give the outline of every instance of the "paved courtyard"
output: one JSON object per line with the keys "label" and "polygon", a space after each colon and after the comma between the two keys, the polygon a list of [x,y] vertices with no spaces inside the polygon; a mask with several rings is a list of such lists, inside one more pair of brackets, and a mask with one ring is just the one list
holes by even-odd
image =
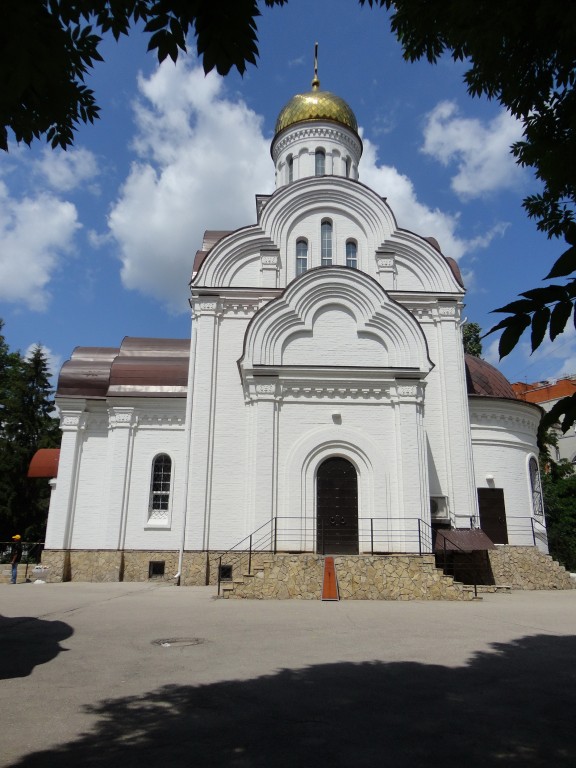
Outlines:
{"label": "paved courtyard", "polygon": [[399,602],[227,601],[214,599],[214,588],[181,588],[152,584],[72,584],[0,585],[0,741],[0,765],[31,768],[123,766],[256,768],[407,766],[576,766],[576,592],[517,592],[511,595],[487,595],[479,602]]}

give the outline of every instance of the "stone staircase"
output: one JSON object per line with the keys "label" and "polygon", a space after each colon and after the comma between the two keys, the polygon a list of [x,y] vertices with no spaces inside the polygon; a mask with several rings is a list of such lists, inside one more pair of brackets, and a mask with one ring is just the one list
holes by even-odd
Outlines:
{"label": "stone staircase", "polygon": [[505,545],[489,551],[490,566],[492,571],[492,575],[496,586],[506,585],[512,589],[529,590],[563,590],[576,588],[576,580],[572,578],[569,572],[549,555],[540,551],[535,547]]}
{"label": "stone staircase", "polygon": [[[474,598],[474,588],[454,581],[452,577],[446,576],[436,567],[433,555],[354,555],[333,556],[338,579],[340,599],[401,600],[470,600]],[[228,599],[321,599],[324,557],[316,554],[271,554],[263,557],[253,567],[251,573],[234,573],[231,581],[221,583],[221,597]]]}
{"label": "stone staircase", "polygon": [[[42,574],[39,575],[34,569],[36,568],[35,564],[29,564],[27,573],[25,563],[20,563],[18,567],[17,584],[29,582],[42,577]],[[0,566],[0,584],[10,584],[11,580],[11,563],[2,563]]]}

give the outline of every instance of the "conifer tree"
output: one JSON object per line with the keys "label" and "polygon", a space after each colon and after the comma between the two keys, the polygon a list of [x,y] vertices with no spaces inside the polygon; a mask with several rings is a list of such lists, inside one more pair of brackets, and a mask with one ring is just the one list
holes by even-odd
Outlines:
{"label": "conifer tree", "polygon": [[40,346],[35,347],[27,360],[16,352],[10,352],[4,336],[0,334],[0,540],[8,541],[16,530],[26,540],[42,540],[44,536],[50,493],[49,485],[45,479],[29,479],[27,475],[29,464],[37,448],[58,447],[60,440],[58,419],[53,418],[54,407],[46,357]]}

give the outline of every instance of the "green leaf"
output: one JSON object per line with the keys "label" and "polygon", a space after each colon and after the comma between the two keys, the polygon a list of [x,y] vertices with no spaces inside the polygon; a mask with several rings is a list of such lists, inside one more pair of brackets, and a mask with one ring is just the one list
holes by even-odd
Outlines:
{"label": "green leaf", "polygon": [[553,310],[550,321],[550,338],[552,342],[561,333],[562,333],[572,313],[573,305],[571,301],[564,301],[558,303]]}
{"label": "green leaf", "polygon": [[499,330],[507,328],[515,322],[517,316],[510,316],[502,320],[496,325],[491,328],[491,329],[481,336],[482,339],[489,335]]}
{"label": "green leaf", "polygon": [[548,274],[544,279],[549,279],[566,276],[576,271],[576,247],[572,246],[561,255],[557,260]]}
{"label": "green leaf", "polygon": [[565,287],[560,285],[552,285],[547,287],[532,289],[520,294],[520,295],[533,300],[542,306],[553,302],[565,300],[567,296]]}
{"label": "green leaf", "polygon": [[538,308],[538,304],[530,299],[519,299],[508,304],[503,307],[491,311],[494,313],[514,313],[514,314],[534,311],[534,310]]}
{"label": "green leaf", "polygon": [[531,324],[531,318],[527,315],[518,315],[513,318],[514,322],[508,325],[508,327],[503,332],[499,342],[499,354],[501,359],[510,353],[515,347],[524,331]]}
{"label": "green leaf", "polygon": [[531,348],[533,353],[540,345],[545,336],[551,312],[548,307],[542,307],[534,313],[532,318],[531,341]]}

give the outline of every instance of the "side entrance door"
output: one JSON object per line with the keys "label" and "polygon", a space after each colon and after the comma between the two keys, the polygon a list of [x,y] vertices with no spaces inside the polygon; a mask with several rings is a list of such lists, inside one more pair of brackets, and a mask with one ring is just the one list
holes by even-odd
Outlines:
{"label": "side entrance door", "polygon": [[503,489],[493,488],[478,488],[479,513],[480,517],[480,526],[493,543],[498,544],[508,544],[508,537]]}
{"label": "side entrance door", "polygon": [[317,473],[317,552],[323,554],[358,554],[358,486],[356,469],[349,461],[341,457],[333,457],[324,461],[319,467]]}

